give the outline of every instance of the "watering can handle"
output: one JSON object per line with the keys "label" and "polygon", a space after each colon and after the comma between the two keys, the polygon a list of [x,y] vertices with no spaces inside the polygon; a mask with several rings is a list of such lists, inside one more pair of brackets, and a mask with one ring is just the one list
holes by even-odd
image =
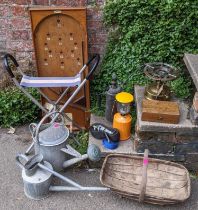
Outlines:
{"label": "watering can handle", "polygon": [[21,159],[25,160],[25,164],[28,160],[28,157],[26,155],[19,153],[21,154],[17,154],[16,158],[16,162],[18,166],[22,169],[24,169],[24,165],[22,161],[21,160]]}
{"label": "watering can handle", "polygon": [[39,133],[41,125],[43,124],[45,120],[53,114],[55,114],[55,116],[58,116],[56,114],[61,115],[61,118],[64,125],[64,117],[63,113],[58,111],[53,111],[55,112],[51,112],[47,114],[43,117],[39,123],[36,128],[35,135],[36,144],[37,143],[39,143]]}
{"label": "watering can handle", "polygon": [[35,136],[35,132],[37,127],[37,124],[35,123],[31,123],[29,126],[29,130],[33,138]]}

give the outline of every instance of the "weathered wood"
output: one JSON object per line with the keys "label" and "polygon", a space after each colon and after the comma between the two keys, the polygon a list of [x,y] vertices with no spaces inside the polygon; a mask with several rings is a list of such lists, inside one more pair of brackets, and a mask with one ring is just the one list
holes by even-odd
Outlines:
{"label": "weathered wood", "polygon": [[198,92],[196,92],[193,99],[193,104],[194,108],[196,111],[197,113],[198,111]]}
{"label": "weathered wood", "polygon": [[140,185],[140,189],[139,202],[143,202],[145,198],[146,189],[147,185],[147,177],[148,161],[147,163],[149,151],[147,148],[144,153],[143,163],[142,170],[142,177]]}
{"label": "weathered wood", "polygon": [[164,101],[150,100],[146,100],[144,99],[142,103],[142,118],[141,116],[142,121],[147,121],[165,123],[175,124],[179,123],[180,113],[178,104],[175,102]]}
{"label": "weathered wood", "polygon": [[[149,162],[147,172],[147,180],[146,191],[145,195],[144,202],[163,205],[168,204],[172,204],[184,201],[190,197],[190,188],[191,190],[189,174],[186,168],[183,166],[172,162],[149,158]],[[143,158],[139,156],[119,155],[108,155],[104,161],[101,172],[100,177],[101,182],[106,186],[111,188],[114,192],[121,195],[135,200],[139,200],[140,191],[141,187],[142,177],[143,163],[142,165]]]}

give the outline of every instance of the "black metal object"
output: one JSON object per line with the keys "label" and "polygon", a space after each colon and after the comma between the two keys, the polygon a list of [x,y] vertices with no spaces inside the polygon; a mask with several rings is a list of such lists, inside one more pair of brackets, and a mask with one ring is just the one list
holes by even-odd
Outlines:
{"label": "black metal object", "polygon": [[15,77],[12,71],[12,69],[10,65],[9,60],[11,60],[17,68],[18,66],[19,68],[19,65],[15,58],[10,54],[6,54],[3,59],[3,64],[5,69],[8,73],[11,78],[14,78]]}
{"label": "black metal object", "polygon": [[88,66],[93,62],[91,61],[95,60],[95,62],[92,67],[87,76],[86,77],[86,78],[88,81],[96,69],[97,65],[98,66],[100,59],[100,58],[99,54],[97,54],[95,55],[88,61],[86,65]]}
{"label": "black metal object", "polygon": [[122,91],[121,87],[117,86],[117,79],[115,74],[112,75],[112,80],[108,91],[106,93],[106,100],[105,113],[105,117],[108,121],[112,122],[113,121],[113,117],[116,112],[115,94],[116,95],[118,93]]}
{"label": "black metal object", "polygon": [[97,139],[104,139],[106,137],[108,139],[113,142],[118,142],[120,139],[120,135],[119,131],[115,128],[109,127],[101,123],[95,123],[91,125],[90,129],[89,129],[93,137]]}

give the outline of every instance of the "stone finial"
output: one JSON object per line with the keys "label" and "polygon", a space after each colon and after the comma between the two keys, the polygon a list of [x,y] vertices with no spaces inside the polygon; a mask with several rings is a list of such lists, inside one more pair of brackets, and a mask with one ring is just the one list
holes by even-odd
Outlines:
{"label": "stone finial", "polygon": [[198,54],[189,54],[185,53],[184,56],[184,61],[189,72],[192,78],[198,92]]}

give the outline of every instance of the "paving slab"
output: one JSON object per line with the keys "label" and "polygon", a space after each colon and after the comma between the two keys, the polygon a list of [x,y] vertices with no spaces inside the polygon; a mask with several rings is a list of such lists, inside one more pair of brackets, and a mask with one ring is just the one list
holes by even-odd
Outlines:
{"label": "paving slab", "polygon": [[189,106],[184,102],[182,101],[176,100],[174,100],[178,102],[180,111],[180,119],[178,124],[159,123],[157,122],[142,121],[141,119],[142,111],[142,100],[144,99],[144,95],[145,87],[136,85],[134,89],[135,91],[136,106],[137,112],[137,126],[138,126],[140,131],[145,131],[164,132],[178,132],[182,130],[184,132],[193,132],[198,130],[198,126],[197,125],[193,125],[188,117]]}
{"label": "paving slab", "polygon": [[197,90],[198,90],[198,54],[191,54],[185,53],[184,56],[184,61],[189,72],[192,78]]}
{"label": "paving slab", "polygon": [[[191,197],[184,203],[171,206],[162,207],[153,205],[143,204],[139,204],[139,203],[119,196],[110,191],[108,192],[99,192],[95,193],[91,192],[69,192],[51,193],[48,198],[38,201],[30,200],[24,195],[21,174],[21,170],[15,165],[15,157],[17,153],[24,152],[31,142],[31,138],[27,126],[25,127],[17,128],[15,134],[7,134],[8,129],[0,129],[0,152],[1,156],[0,161],[0,210],[34,210],[32,209],[40,210],[156,210],[160,209],[167,210],[193,210],[198,209],[198,180],[193,178],[192,179],[192,190]],[[99,179],[100,170],[94,170],[74,168],[64,172],[63,175],[66,175],[74,180],[78,180],[80,184],[88,186],[101,186]]]}
{"label": "paving slab", "polygon": [[[130,154],[134,153],[133,146],[133,142],[131,138],[128,140],[124,141],[120,141],[119,144],[118,148],[113,150],[106,149],[102,144],[102,140],[99,140],[95,138],[89,132],[89,145],[92,144],[93,144],[97,145],[100,149],[103,157],[104,157],[109,154],[115,154],[113,153],[124,154]],[[94,123],[101,123],[106,125],[107,126],[111,127],[112,125],[111,123],[107,121],[104,117],[97,116],[92,114],[90,124],[92,125]]]}

